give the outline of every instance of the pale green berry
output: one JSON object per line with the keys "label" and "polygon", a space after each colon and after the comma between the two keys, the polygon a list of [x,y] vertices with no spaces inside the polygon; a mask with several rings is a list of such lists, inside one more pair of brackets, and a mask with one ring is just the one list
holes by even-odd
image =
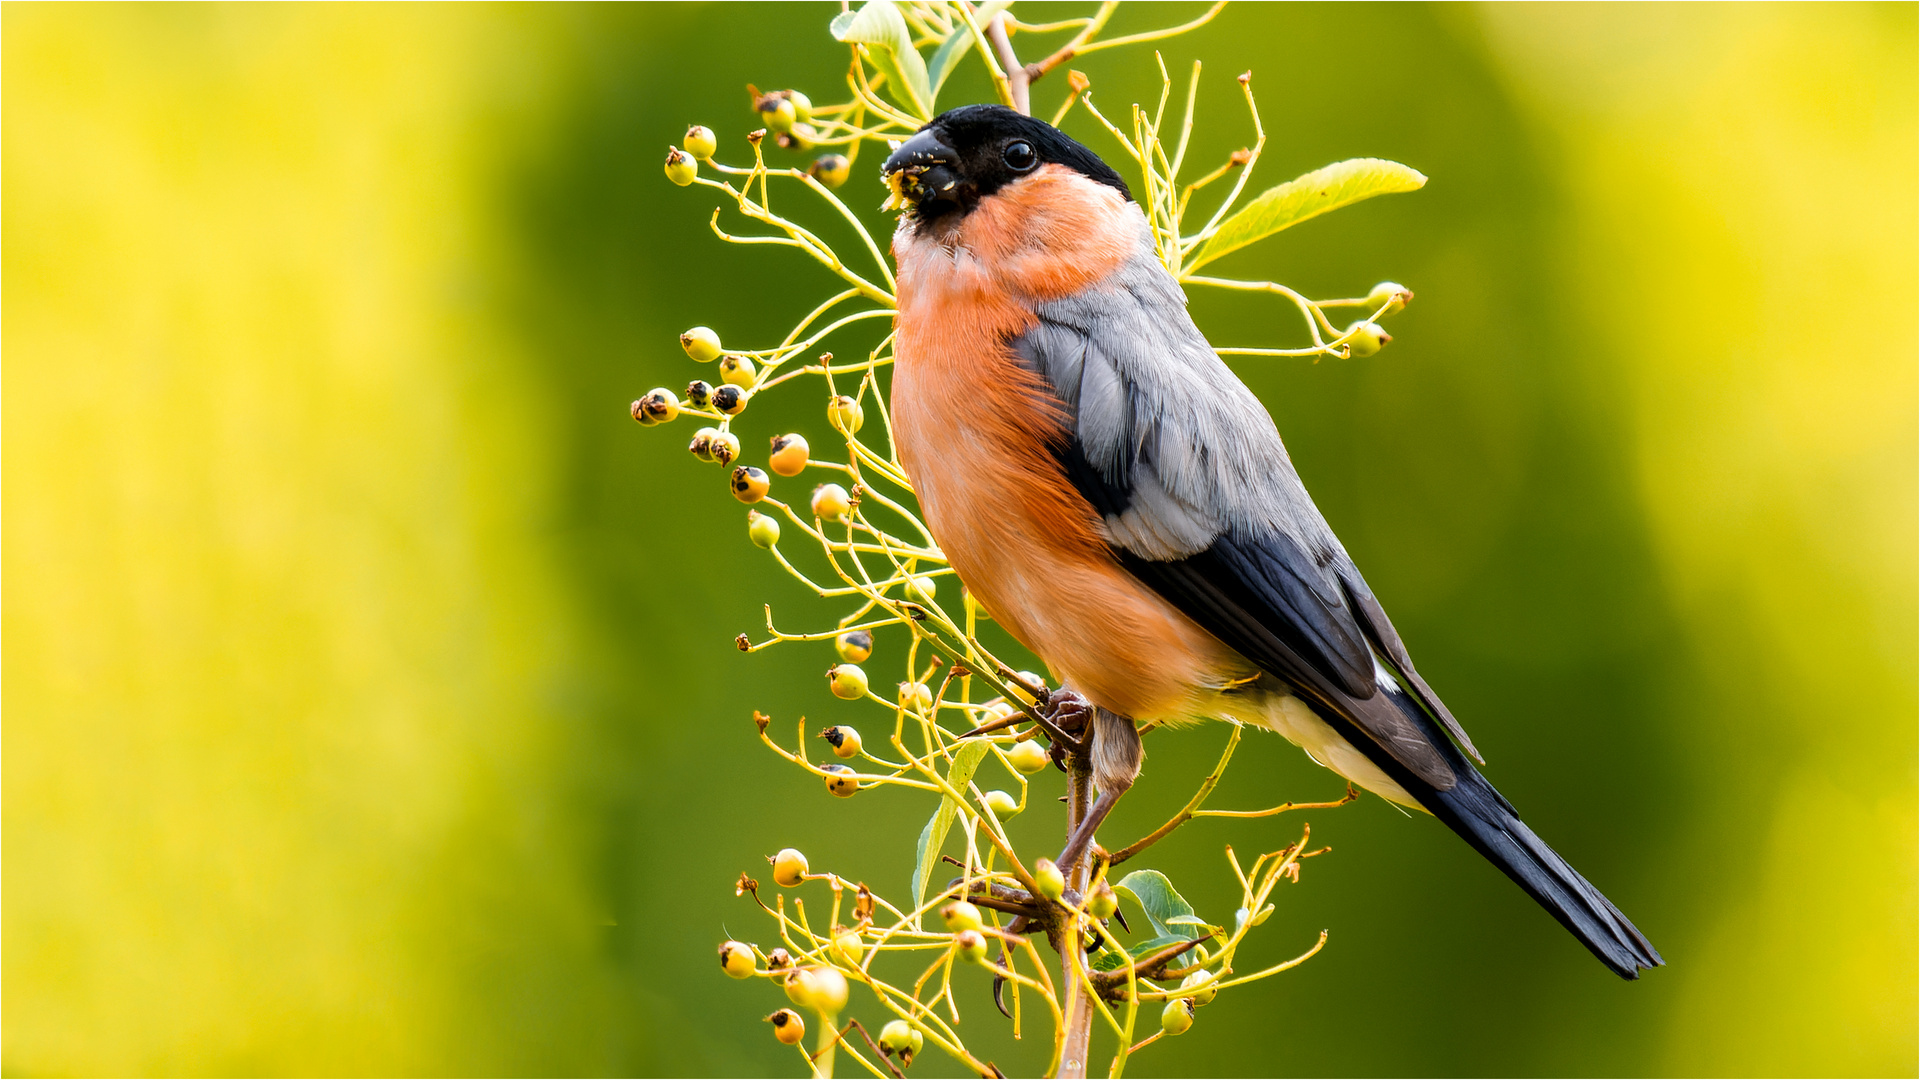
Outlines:
{"label": "pale green berry", "polygon": [[1102,879],[1092,890],[1087,898],[1086,911],[1095,918],[1103,920],[1112,918],[1118,909],[1117,894],[1106,881]]}
{"label": "pale green berry", "polygon": [[749,391],[735,385],[729,384],[715,388],[710,399],[713,408],[724,415],[731,416],[737,415],[744,410],[751,395]]}
{"label": "pale green berry", "polygon": [[740,449],[740,442],[737,436],[729,432],[715,430],[711,436],[709,448],[710,460],[723,466],[728,465],[738,457]]}
{"label": "pale green berry", "polygon": [[748,466],[735,467],[732,475],[730,485],[734,497],[744,503],[754,503],[765,497],[770,489],[770,480],[762,470]]}
{"label": "pale green berry", "polygon": [[684,187],[690,185],[697,176],[697,164],[693,156],[677,148],[671,148],[665,163],[665,174],[672,183]]}
{"label": "pale green berry", "polygon": [[[769,860],[773,868],[773,877],[776,883],[783,887],[792,888],[802,883],[808,874],[808,864],[805,855],[795,849],[783,849]],[[769,966],[773,966],[770,957]]]}
{"label": "pale green berry", "polygon": [[855,663],[863,662],[871,656],[873,649],[873,639],[871,633],[865,630],[850,630],[842,633],[835,638],[835,649],[842,660]]}
{"label": "pale green berry", "polygon": [[1050,900],[1059,901],[1065,893],[1065,879],[1060,867],[1049,858],[1042,857],[1035,860],[1033,867],[1033,876],[1040,895]]}
{"label": "pale green berry", "polygon": [[772,438],[768,464],[775,473],[787,477],[795,476],[805,469],[809,459],[810,448],[806,439],[798,434],[788,434]]}
{"label": "pale green berry", "polygon": [[1004,821],[1020,813],[1019,802],[1009,793],[1002,790],[988,790],[982,797],[983,804],[999,819]]}
{"label": "pale green berry", "polygon": [[967,900],[955,900],[941,908],[941,914],[949,930],[956,932],[972,930],[977,931],[984,925],[982,914],[977,906]]}
{"label": "pale green berry", "polygon": [[937,580],[930,576],[910,576],[905,583],[905,592],[908,598],[918,603],[931,606],[935,603],[937,592]]}
{"label": "pale green berry", "polygon": [[717,149],[717,139],[714,132],[705,126],[693,125],[687,129],[683,142],[685,150],[697,159],[704,160],[710,159]]}
{"label": "pale green berry", "polygon": [[783,1008],[765,1018],[773,1025],[775,1036],[782,1043],[788,1045],[797,1045],[805,1039],[806,1026],[798,1013],[791,1009]]}
{"label": "pale green berry", "polygon": [[1384,345],[1392,340],[1391,336],[1376,323],[1368,321],[1357,321],[1348,327],[1346,333],[1350,336],[1348,342],[1352,355],[1356,357],[1370,356],[1378,353]]}
{"label": "pale green berry", "polygon": [[677,397],[667,388],[655,388],[633,403],[633,410],[637,420],[643,411],[649,424],[666,423],[676,419],[679,413],[679,405]]}
{"label": "pale green berry", "polygon": [[959,932],[955,937],[955,947],[962,959],[972,963],[980,963],[985,961],[988,951],[988,942],[985,935],[975,928]]}
{"label": "pale green berry", "polygon": [[1180,984],[1180,991],[1197,1006],[1209,1005],[1216,997],[1218,992],[1218,974],[1210,971],[1195,971],[1186,976]]}
{"label": "pale green berry", "polygon": [[829,422],[834,429],[849,435],[856,434],[864,424],[863,408],[855,398],[843,394],[830,399],[828,414]]}
{"label": "pale green berry", "polygon": [[933,707],[934,701],[932,690],[927,684],[918,682],[904,682],[898,685],[897,700],[901,707],[910,711],[925,712]]}
{"label": "pale green berry", "polygon": [[[1415,295],[1403,285],[1390,281],[1376,284],[1370,291],[1366,298],[1367,306],[1382,315],[1397,313],[1405,308]],[[1384,305],[1385,311],[1379,311]]]}
{"label": "pale green berry", "polygon": [[825,777],[825,782],[828,792],[839,798],[850,798],[861,789],[853,770],[847,766],[838,764],[829,764],[822,767],[824,772],[830,774]]}
{"label": "pale green berry", "polygon": [[860,753],[862,745],[861,738],[857,730],[848,726],[841,725],[825,729],[819,734],[830,746],[837,757],[848,759],[854,758]]}
{"label": "pale green berry", "polygon": [[680,337],[680,341],[687,354],[696,361],[702,363],[714,361],[723,353],[721,342],[716,332],[706,326],[696,326],[684,332]]}
{"label": "pale green berry", "polygon": [[1178,998],[1168,1001],[1161,1015],[1161,1027],[1166,1034],[1176,1036],[1184,1033],[1192,1027],[1194,1018],[1191,1004],[1185,999]]}
{"label": "pale green berry", "polygon": [[760,99],[756,106],[767,129],[778,134],[790,131],[798,118],[798,110],[790,98],[779,94],[768,94]]}
{"label": "pale green berry", "polygon": [[909,1066],[914,1056],[920,1053],[924,1043],[924,1035],[904,1020],[896,1019],[883,1026],[878,1042],[884,1053],[899,1058],[901,1066]]}
{"label": "pale green berry", "polygon": [[713,387],[703,380],[693,380],[688,385],[685,397],[687,404],[695,408],[703,409],[709,407]]}
{"label": "pale green berry", "polygon": [[858,700],[866,695],[869,685],[867,676],[859,666],[852,664],[840,664],[830,669],[828,675],[831,690],[834,695],[845,700]]}
{"label": "pale green berry", "polygon": [[851,511],[852,505],[851,498],[845,488],[838,484],[828,483],[817,486],[813,491],[810,502],[811,510],[815,516],[826,521],[838,521],[846,517]]}
{"label": "pale green berry", "polygon": [[752,387],[756,373],[756,368],[750,358],[736,354],[726,354],[720,358],[719,369],[723,382],[745,389]]}
{"label": "pale green berry", "polygon": [[648,411],[646,398],[634,400],[630,406],[630,414],[633,420],[643,426],[648,427],[657,425],[659,421]]}
{"label": "pale green berry", "polygon": [[839,188],[850,178],[851,165],[847,157],[839,154],[827,154],[817,158],[809,168],[809,175],[828,188]]}
{"label": "pale green berry", "polygon": [[763,549],[771,549],[778,543],[781,533],[780,523],[773,517],[754,510],[749,512],[749,537],[752,543]]}
{"label": "pale green berry", "polygon": [[736,979],[745,979],[755,974],[755,960],[751,948],[743,943],[731,940],[722,943],[719,948],[719,959],[724,972],[729,976]]}
{"label": "pale green berry", "polygon": [[720,434],[716,429],[709,427],[703,427],[696,432],[689,445],[689,451],[698,459],[705,462],[712,462],[716,461],[714,442],[714,438]]}
{"label": "pale green berry", "polygon": [[802,122],[811,121],[811,102],[807,95],[797,90],[789,90],[784,92],[788,100],[793,104],[797,120]]}
{"label": "pale green berry", "polygon": [[1024,775],[1032,775],[1046,768],[1051,759],[1048,750],[1035,740],[1030,739],[1019,742],[1007,752],[1008,758],[1015,770]]}
{"label": "pale green berry", "polygon": [[1011,679],[1008,684],[1015,696],[1027,704],[1032,705],[1036,704],[1036,697],[1026,689],[1029,686],[1041,688],[1044,692],[1046,685],[1046,680],[1040,676],[1030,671],[1016,672],[1015,678]]}

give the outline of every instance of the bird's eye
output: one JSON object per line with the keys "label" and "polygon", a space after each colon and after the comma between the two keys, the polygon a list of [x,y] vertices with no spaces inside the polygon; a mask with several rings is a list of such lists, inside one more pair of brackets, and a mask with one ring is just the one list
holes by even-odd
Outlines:
{"label": "bird's eye", "polygon": [[1017,172],[1027,172],[1038,164],[1037,156],[1030,144],[1024,141],[1015,141],[1008,144],[1003,151],[1003,160],[1008,167]]}

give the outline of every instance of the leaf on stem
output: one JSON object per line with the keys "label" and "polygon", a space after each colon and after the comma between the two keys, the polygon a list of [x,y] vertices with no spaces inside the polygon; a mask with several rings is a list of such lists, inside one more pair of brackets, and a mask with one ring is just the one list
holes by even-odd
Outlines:
{"label": "leaf on stem", "polygon": [[1158,938],[1163,937],[1178,941],[1197,938],[1206,924],[1195,916],[1194,909],[1174,888],[1165,875],[1153,870],[1139,870],[1131,873],[1114,885],[1115,891],[1131,897],[1147,916]]}
{"label": "leaf on stem", "polygon": [[856,11],[841,13],[831,21],[829,29],[835,40],[865,46],[875,65],[888,76],[888,89],[900,104],[922,120],[931,118],[932,95],[926,63],[912,44],[911,32],[892,0],[869,0]]}
{"label": "leaf on stem", "polygon": [[[1162,934],[1146,941],[1129,946],[1127,952],[1137,963],[1142,959],[1169,946],[1187,943],[1192,938],[1168,934]],[[1125,957],[1109,948],[1095,955],[1088,964],[1093,971],[1113,971],[1125,966]]]}
{"label": "leaf on stem", "polygon": [[1269,189],[1223,222],[1203,245],[1189,267],[1189,271],[1307,219],[1378,195],[1418,190],[1428,178],[1416,170],[1393,161],[1360,157],[1326,166]]}
{"label": "leaf on stem", "polygon": [[[913,877],[913,906],[916,910],[923,904],[927,885],[933,870],[939,863],[941,850],[959,806],[952,798],[943,795],[941,804],[924,827],[918,842],[917,859]],[[986,739],[965,741],[953,752],[953,759],[946,781],[955,791],[964,791],[991,744]]]}
{"label": "leaf on stem", "polygon": [[[928,63],[928,76],[930,88],[928,99],[930,110],[946,80],[956,69],[975,43],[975,36],[971,27],[963,20],[958,22]],[[1011,5],[1011,0],[990,0],[975,9],[975,20],[981,25]]]}

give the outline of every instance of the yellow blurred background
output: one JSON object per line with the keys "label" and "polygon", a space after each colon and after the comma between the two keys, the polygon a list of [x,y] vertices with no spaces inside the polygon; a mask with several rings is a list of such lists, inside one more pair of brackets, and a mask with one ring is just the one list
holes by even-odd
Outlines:
{"label": "yellow blurred background", "polygon": [[[689,120],[744,131],[743,82],[833,90],[839,57],[822,30],[835,5],[590,7],[68,5],[1,8],[4,596],[0,1067],[7,1073],[791,1073],[753,1021],[770,1007],[710,970],[737,871],[791,839],[789,776],[761,760],[739,719],[750,705],[824,713],[812,657],[747,670],[728,642],[783,585],[757,563],[714,479],[623,417],[625,397],[691,377],[671,335],[696,321],[770,331],[810,294],[761,299],[786,264],[711,242],[704,203],[663,183],[658,160]],[[1619,988],[1431,824],[1359,806],[1339,863],[1308,876],[1336,945],[1262,1007],[1227,1012],[1193,1059],[1141,1057],[1144,1071],[1913,1075],[1916,1069],[1916,30],[1906,6],[1238,7],[1167,53],[1261,75],[1277,179],[1343,155],[1397,156],[1435,177],[1431,189],[1290,240],[1269,272],[1354,285],[1393,275],[1422,297],[1374,368],[1244,369],[1279,417],[1311,486],[1481,744],[1503,788],[1650,933],[1672,966]],[[893,877],[918,820],[860,824],[893,846],[871,863]],[[1308,1030],[1286,1058],[1262,1044],[1276,1008]],[[1139,58],[1108,54],[1095,86],[1142,86]],[[1272,327],[1196,303],[1246,338]]]}

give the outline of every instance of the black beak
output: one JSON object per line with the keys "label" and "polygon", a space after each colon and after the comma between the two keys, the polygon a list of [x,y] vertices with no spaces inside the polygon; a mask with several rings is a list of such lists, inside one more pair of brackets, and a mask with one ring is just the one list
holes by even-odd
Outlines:
{"label": "black beak", "polygon": [[908,204],[924,215],[941,208],[937,204],[955,202],[956,190],[963,182],[958,155],[930,129],[923,129],[893,151],[883,164],[883,174],[893,193],[887,204],[888,209]]}

